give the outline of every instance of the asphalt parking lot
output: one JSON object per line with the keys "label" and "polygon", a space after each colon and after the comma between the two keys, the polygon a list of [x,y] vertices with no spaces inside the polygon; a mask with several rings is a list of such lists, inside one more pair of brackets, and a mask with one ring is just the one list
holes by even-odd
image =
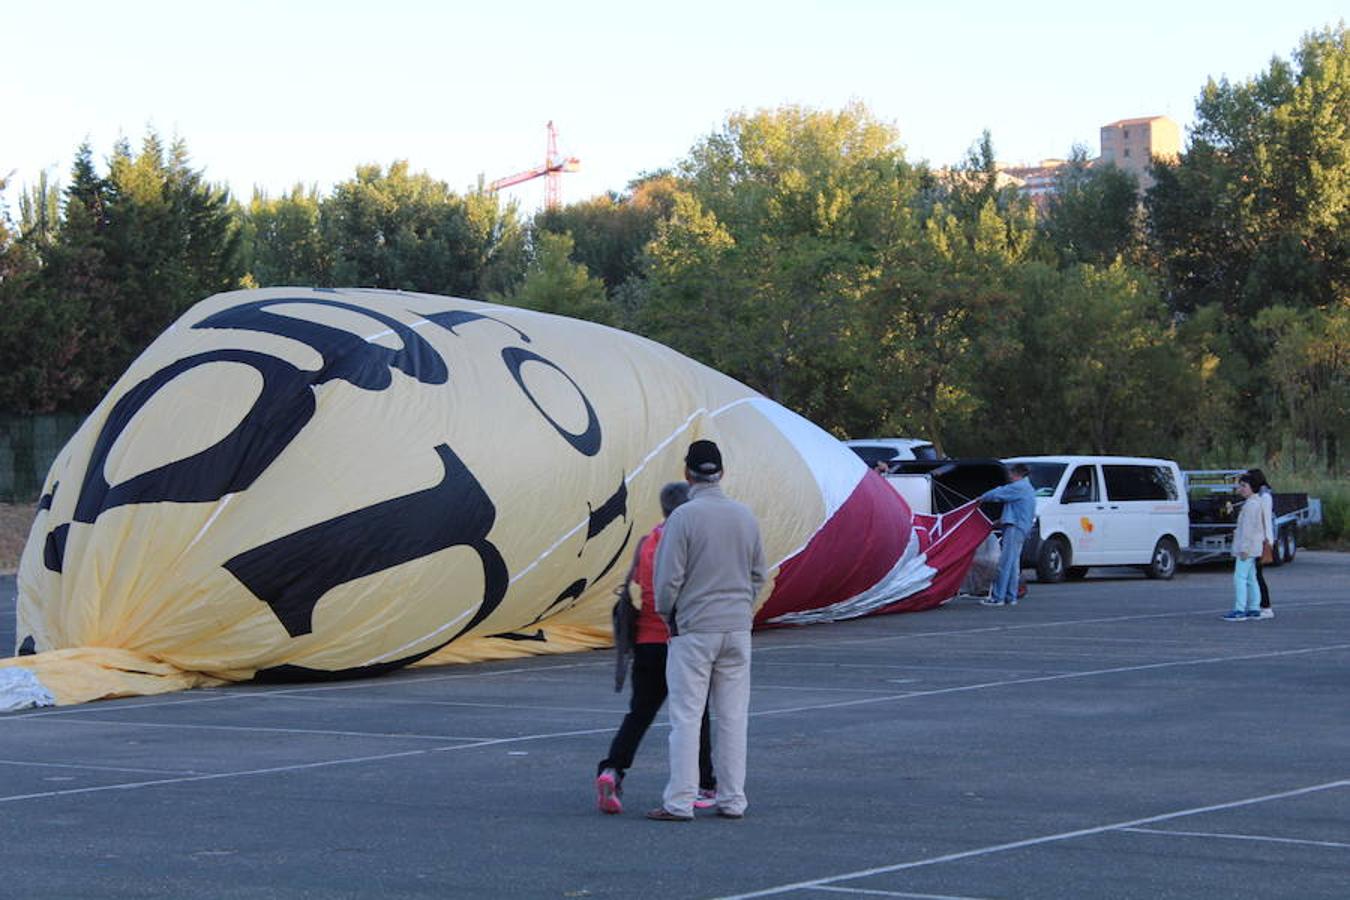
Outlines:
{"label": "asphalt parking lot", "polygon": [[[748,817],[736,822],[703,816],[689,825],[645,821],[664,783],[666,728],[659,718],[629,775],[623,816],[595,812],[591,777],[626,704],[612,689],[610,655],[602,652],[403,672],[377,680],[306,686],[240,686],[0,715],[0,897],[693,897],[1124,898],[1347,897],[1350,883],[1350,554],[1303,551],[1295,564],[1269,572],[1278,616],[1269,621],[1224,622],[1232,579],[1228,567],[1185,570],[1169,583],[1095,569],[1085,582],[1038,586],[1015,608],[985,608],[965,597],[931,612],[761,633],[755,636]],[[13,577],[0,578],[0,648],[14,646]]]}

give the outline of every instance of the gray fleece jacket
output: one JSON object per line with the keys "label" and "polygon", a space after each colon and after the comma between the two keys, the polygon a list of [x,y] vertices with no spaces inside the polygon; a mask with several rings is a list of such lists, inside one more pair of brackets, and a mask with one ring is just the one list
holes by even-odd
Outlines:
{"label": "gray fleece jacket", "polygon": [[668,519],[656,555],[654,585],[655,605],[659,614],[670,624],[674,611],[672,634],[750,631],[755,599],[765,580],[765,565],[759,527],[749,508],[725,495],[718,484],[698,483],[691,486],[689,501],[674,510]]}

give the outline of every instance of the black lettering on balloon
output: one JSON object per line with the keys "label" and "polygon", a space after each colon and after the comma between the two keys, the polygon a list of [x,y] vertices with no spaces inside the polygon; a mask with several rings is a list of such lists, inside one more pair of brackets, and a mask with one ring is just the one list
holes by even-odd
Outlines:
{"label": "black lettering on balloon", "polygon": [[[627,495],[626,482],[621,478],[620,484],[615,493],[598,507],[591,508],[588,502],[589,515],[586,542],[602,532],[606,527],[618,518],[626,518],[626,507]],[[585,550],[585,545],[578,554],[579,558]]]}
{"label": "black lettering on balloon", "polygon": [[30,635],[25,637],[23,641],[18,648],[16,656],[29,656],[37,654],[36,653],[34,636]]}
{"label": "black lettering on balloon", "polygon": [[[575,581],[566,588],[540,613],[524,627],[533,625],[543,620],[554,613],[560,612],[573,606],[585,590],[588,584],[587,579],[583,578]],[[496,637],[503,635],[492,635]]]}
{"label": "black lettering on balloon", "polygon": [[611,571],[624,553],[632,536],[634,527],[634,523],[630,522],[623,541],[614,554],[602,570],[593,580],[593,582],[598,582],[610,571]]}
{"label": "black lettering on balloon", "polygon": [[47,534],[44,544],[44,565],[48,570],[59,573],[63,571],[63,564],[64,554],[70,528],[70,523],[65,523],[55,528]]}
{"label": "black lettering on balloon", "polygon": [[[366,390],[383,390],[391,384],[390,369],[397,369],[425,384],[443,384],[449,379],[445,362],[432,346],[409,326],[389,316],[358,305],[339,301],[282,297],[248,302],[213,314],[193,325],[193,329],[239,329],[288,337],[306,344],[321,354],[324,365],[310,380],[317,385],[337,378]],[[268,311],[267,307],[282,304],[299,304],[347,310],[382,323],[402,341],[402,347],[396,350],[373,343],[345,329]]]}
{"label": "black lettering on balloon", "polygon": [[[88,465],[76,505],[75,520],[91,524],[102,511],[125,504],[159,502],[208,502],[247,488],[270,465],[311,418],[316,404],[310,387],[338,378],[366,390],[383,390],[391,384],[390,369],[397,369],[426,384],[441,384],[449,378],[445,363],[435,349],[411,328],[390,316],[342,301],[283,297],[249,302],[217,312],[194,325],[194,329],[238,329],[272,334],[297,340],[318,351],[324,360],[319,372],[307,372],[269,354],[245,350],[216,350],[177,360],[135,386],[119,400],[103,426]],[[102,474],[109,451],[136,414],[169,380],[193,368],[212,362],[234,362],[252,366],[264,379],[263,391],[244,419],[221,442],[190,457],[162,466],[111,487]],[[271,312],[265,307],[290,303],[349,310],[384,324],[403,342],[397,350],[374,344],[344,329]]]}
{"label": "black lettering on balloon", "polygon": [[[502,358],[517,384],[538,411],[573,448],[587,457],[595,456],[601,448],[601,427],[591,403],[579,386],[566,372],[553,362],[531,351],[515,347],[506,347],[501,352]],[[580,433],[569,432],[556,422],[530,392],[521,375],[521,367],[527,362],[535,362],[551,367],[565,378],[573,387],[584,404],[587,416],[587,427]]]}
{"label": "black lettering on balloon", "polygon": [[53,502],[56,491],[59,489],[59,482],[54,483],[51,491],[41,496],[37,507],[37,511],[50,510]]}
{"label": "black lettering on balloon", "polygon": [[575,581],[560,593],[550,606],[556,606],[560,603],[566,600],[570,600],[574,601],[579,598],[584,591],[587,585],[587,580],[583,578]]}
{"label": "black lettering on balloon", "polygon": [[543,629],[537,629],[532,633],[508,632],[491,635],[489,637],[511,641],[547,642],[547,638]]}
{"label": "black lettering on balloon", "polygon": [[482,314],[465,310],[452,310],[438,313],[423,314],[424,318],[447,330],[454,335],[459,336],[455,330],[456,326],[475,321],[483,320],[496,323],[515,332],[524,343],[531,343],[531,338],[515,326],[496,318]]}
{"label": "black lettering on balloon", "polygon": [[445,645],[444,643],[407,657],[382,663],[336,670],[324,670],[289,664],[259,669],[254,675],[254,681],[271,683],[321,682],[373,677],[410,665],[430,655]]}
{"label": "black lettering on balloon", "polygon": [[306,528],[233,557],[223,566],[271,609],[292,638],[312,632],[313,611],[322,596],[333,587],[452,547],[466,546],[478,553],[484,571],[484,595],[476,614],[446,644],[483,620],[498,607],[508,588],[508,571],[498,549],[486,539],[496,519],[496,507],[473,474],[446,444],[435,446],[445,471],[442,480],[432,488],[382,502]]}
{"label": "black lettering on balloon", "polygon": [[[103,425],[92,452],[77,499],[74,520],[92,524],[103,511],[122,505],[163,501],[197,502],[218,500],[226,494],[246,489],[278,456],[313,415],[315,403],[307,374],[289,363],[266,354],[244,350],[227,349],[211,351],[175,361],[136,385],[119,399]],[[263,387],[254,405],[234,429],[216,444],[189,457],[162,465],[112,486],[105,480],[104,469],[110,450],[137,413],[170,380],[196,367],[215,362],[240,363],[254,368],[263,378]]]}

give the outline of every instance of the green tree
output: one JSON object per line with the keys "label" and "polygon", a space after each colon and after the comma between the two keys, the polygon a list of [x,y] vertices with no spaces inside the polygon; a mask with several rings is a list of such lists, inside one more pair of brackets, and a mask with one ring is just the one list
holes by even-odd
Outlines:
{"label": "green tree", "polygon": [[990,135],[985,132],[961,165],[928,181],[921,172],[910,203],[892,212],[887,240],[879,257],[878,277],[867,302],[879,358],[876,366],[886,386],[886,412],[882,425],[888,432],[924,435],[941,450],[983,451],[978,441],[996,436],[997,430],[982,429],[981,372],[1018,351],[1014,330],[1020,314],[1008,286],[1011,275],[1029,256],[1034,235],[1034,210],[1013,188],[1000,187]]}
{"label": "green tree", "polygon": [[290,192],[275,199],[256,189],[244,217],[247,255],[247,268],[254,282],[262,286],[333,286],[331,255],[319,232],[320,204],[317,187],[306,188],[297,183]]}
{"label": "green tree", "polygon": [[895,210],[902,208],[915,178],[903,159],[895,131],[857,104],[835,112],[792,107],[731,115],[721,130],[698,142],[681,165],[671,219],[660,222],[649,249],[651,268],[638,321],[646,333],[738,378],[827,427],[848,431],[857,412],[853,400],[866,349],[859,325],[864,294],[875,275],[877,250]]}
{"label": "green tree", "polygon": [[671,218],[660,222],[649,251],[648,287],[638,316],[642,332],[716,368],[735,357],[735,344],[739,337],[742,292],[747,289],[738,280],[734,257],[735,241],[725,228],[689,193],[677,192]]}
{"label": "green tree", "polygon": [[20,218],[20,232],[31,241],[44,245],[50,244],[54,239],[60,220],[60,185],[50,181],[45,170],[39,174],[38,183],[22,195],[19,200]]}
{"label": "green tree", "polygon": [[[1264,306],[1324,307],[1347,293],[1350,262],[1350,56],[1347,52],[1345,25],[1306,35],[1294,55],[1294,66],[1276,57],[1266,71],[1246,82],[1210,81],[1201,93],[1190,147],[1174,165],[1155,165],[1161,177],[1148,198],[1152,238],[1172,281],[1174,307],[1184,312],[1217,301],[1232,315],[1252,316]],[[1187,230],[1203,223],[1206,215],[1212,222],[1202,240],[1188,239]]]}
{"label": "green tree", "polygon": [[671,175],[663,173],[638,179],[624,194],[608,193],[554,210],[542,210],[534,219],[534,230],[570,234],[574,242],[572,258],[604,281],[607,292],[612,296],[631,280],[645,275],[645,248],[655,235],[658,223],[672,215],[677,184]]}
{"label": "green tree", "polygon": [[409,290],[469,297],[481,296],[487,291],[508,289],[518,279],[523,265],[524,240],[515,205],[502,206],[498,197],[479,190],[462,197],[425,173],[411,174],[406,161],[396,161],[386,172],[374,164],[357,167],[355,178],[337,185],[331,195],[320,202],[319,227],[333,260],[333,280],[335,284]]}
{"label": "green tree", "polygon": [[[1167,280],[1169,304],[1184,317],[1211,306],[1224,310],[1219,325],[1229,332],[1232,350],[1243,362],[1227,361],[1221,369],[1233,377],[1236,403],[1257,422],[1254,443],[1279,444],[1282,433],[1332,435],[1328,424],[1295,424],[1308,408],[1291,406],[1284,354],[1304,330],[1330,327],[1350,291],[1350,64],[1344,24],[1305,35],[1289,63],[1276,57],[1266,71],[1245,82],[1209,81],[1197,102],[1197,121],[1188,150],[1175,164],[1155,164],[1157,183],[1147,196],[1149,240]],[[1265,311],[1280,307],[1293,313],[1271,312],[1265,324],[1300,322],[1285,341],[1252,326]],[[1320,452],[1332,455],[1324,438]]]}
{"label": "green tree", "polygon": [[126,141],[118,141],[109,164],[106,225],[98,242],[108,269],[107,278],[117,286],[112,296],[119,354],[118,371],[187,308],[208,295],[236,288],[243,274],[238,224],[231,212],[228,190],[206,182],[202,172],[192,169],[185,142],[176,139],[166,150],[157,134],[150,130],[142,140],[140,151],[133,155]]}
{"label": "green tree", "polygon": [[879,370],[889,388],[887,392],[887,431],[927,436],[941,452],[957,448],[950,439],[968,433],[981,408],[976,385],[985,366],[1018,351],[1012,336],[1018,311],[1006,286],[1011,268],[1025,251],[1023,243],[1008,244],[1009,230],[990,199],[978,212],[974,224],[964,223],[940,204],[914,234],[904,234],[882,255],[880,276],[870,299],[877,326],[875,330]]}
{"label": "green tree", "polygon": [[1076,147],[1069,161],[1056,173],[1056,188],[1047,201],[1044,217],[1040,224],[1041,233],[1061,268],[1080,263],[1107,266],[1119,259],[1129,262],[1139,261],[1141,230],[1137,180],[1134,175],[1111,164],[1090,166],[1084,148]]}
{"label": "green tree", "polygon": [[[117,143],[105,177],[97,172],[88,143],[78,148],[60,224],[53,235],[42,225],[29,243],[41,265],[23,290],[30,340],[14,358],[25,362],[21,408],[82,411],[91,407],[137,354],[185,309],[207,295],[238,286],[240,275],[238,231],[226,191],[210,184],[190,166],[185,143],[176,140],[167,150],[153,131],[146,134],[139,153],[133,154],[126,140]],[[50,200],[33,203],[31,217],[36,224],[49,217]]]}
{"label": "green tree", "polygon": [[612,325],[615,318],[613,307],[607,301],[603,282],[589,274],[585,266],[572,262],[573,242],[570,235],[539,232],[536,236],[534,252],[523,281],[516,291],[497,299],[515,306]]}
{"label": "green tree", "polygon": [[1270,347],[1266,369],[1276,405],[1293,439],[1287,447],[1290,466],[1297,466],[1299,445],[1310,450],[1315,460],[1326,464],[1329,471],[1338,471],[1340,449],[1350,435],[1350,298],[1329,308],[1300,311],[1282,306],[1267,307],[1257,317],[1253,326]]}
{"label": "green tree", "polygon": [[[85,362],[81,354],[87,349],[85,307],[81,298],[51,292],[44,284],[44,254],[50,253],[50,236],[45,226],[30,218],[31,229],[27,236],[20,236],[6,208],[0,203],[0,358],[6,361],[0,372],[0,410],[15,413],[43,413],[62,407],[83,382]],[[0,178],[0,191],[4,191],[4,180]]]}

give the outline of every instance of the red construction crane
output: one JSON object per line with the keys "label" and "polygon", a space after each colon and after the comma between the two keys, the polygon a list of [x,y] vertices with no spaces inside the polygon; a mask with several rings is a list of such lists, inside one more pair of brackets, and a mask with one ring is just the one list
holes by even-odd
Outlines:
{"label": "red construction crane", "polygon": [[557,134],[553,121],[547,122],[548,138],[545,160],[543,165],[493,181],[488,187],[494,191],[528,181],[541,176],[546,177],[546,208],[551,210],[560,207],[561,203],[560,177],[562,172],[577,172],[580,168],[580,160],[575,157],[562,158],[557,149]]}

